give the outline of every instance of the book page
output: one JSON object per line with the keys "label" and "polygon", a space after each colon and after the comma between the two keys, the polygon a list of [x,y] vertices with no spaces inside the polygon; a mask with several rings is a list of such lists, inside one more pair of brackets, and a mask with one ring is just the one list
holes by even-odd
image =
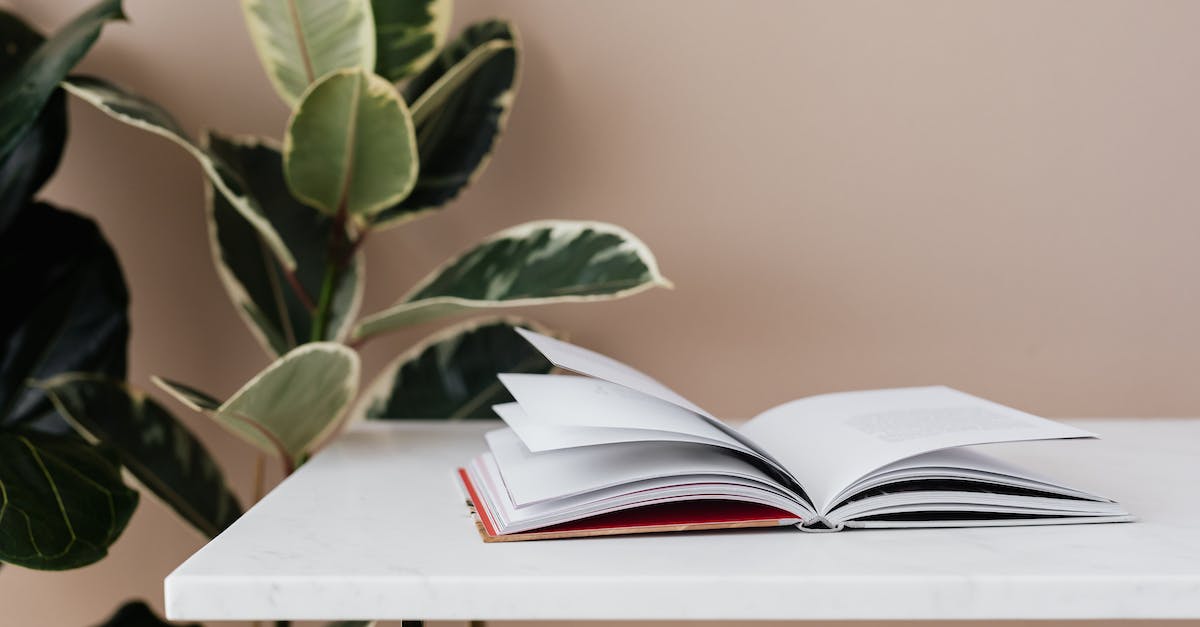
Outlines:
{"label": "book page", "polygon": [[1030,440],[1093,437],[1091,433],[1029,414],[949,388],[941,386],[837,393],[796,400],[766,411],[743,425],[740,431],[757,442],[797,477],[820,512],[825,511],[839,492],[872,471],[914,455],[957,446]]}
{"label": "book page", "polygon": [[610,382],[662,400],[708,418],[713,416],[653,378],[629,366],[609,357],[581,347],[516,326],[515,330],[528,341],[548,360],[556,366],[580,374]]}
{"label": "book page", "polygon": [[528,449],[534,452],[540,452],[623,443],[646,442],[680,442],[716,446],[741,451],[742,449],[728,442],[690,434],[641,428],[553,424],[529,415],[518,403],[495,404],[492,408],[517,435]]}
{"label": "book page", "polygon": [[774,487],[781,495],[786,492],[764,472],[740,457],[690,443],[662,442],[622,443],[537,453],[531,452],[510,428],[488,432],[486,439],[514,504],[520,506],[593,492],[600,489],[659,479],[671,479],[671,483],[682,485],[702,479],[713,482],[715,476],[727,480],[741,479],[750,483]]}
{"label": "book page", "polygon": [[778,463],[742,434],[712,418],[704,417],[680,406],[609,381],[587,377],[561,375],[499,374],[500,381],[518,401],[514,406],[498,405],[493,408],[517,434],[530,450],[539,451],[622,442],[692,442],[734,450],[762,463],[796,490],[801,489],[794,478]]}
{"label": "book page", "polygon": [[499,374],[498,378],[528,416],[543,425],[563,427],[580,427],[622,429],[637,429],[678,434],[718,442],[740,449],[747,449],[738,440],[715,426],[708,420],[687,409],[622,385],[588,377],[561,375],[515,374]]}

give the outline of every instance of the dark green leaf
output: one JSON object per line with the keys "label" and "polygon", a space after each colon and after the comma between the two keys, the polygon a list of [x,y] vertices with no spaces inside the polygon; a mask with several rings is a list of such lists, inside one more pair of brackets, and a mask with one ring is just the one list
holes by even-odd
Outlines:
{"label": "dark green leaf", "polygon": [[150,100],[122,89],[101,79],[87,76],[72,76],[63,82],[63,87],[72,94],[95,107],[116,120],[167,139],[185,150],[195,159],[209,180],[244,218],[252,224],[282,264],[290,268],[295,267],[296,261],[258,205],[243,189],[244,185],[226,164],[202,147],[197,145],[165,109]]}
{"label": "dark green leaf", "polygon": [[67,134],[67,121],[64,93],[58,89],[52,96],[33,125],[20,140],[9,154],[0,159],[0,234],[10,225],[18,212],[29,206],[34,195],[54,173],[61,157]]}
{"label": "dark green leaf", "polygon": [[372,7],[374,15],[376,39],[376,58],[375,73],[393,82],[400,81],[425,68],[445,39],[452,12],[452,2],[448,0],[423,0],[399,2],[395,0],[372,0]]}
{"label": "dark green leaf", "polygon": [[143,484],[187,521],[208,537],[213,538],[240,516],[241,510],[218,465],[204,446],[189,430],[163,407],[144,394],[103,376],[84,373],[69,373],[38,383],[48,394],[61,414],[81,431],[115,451],[120,461]]}
{"label": "dark green leaf", "polygon": [[0,560],[29,568],[52,570],[76,568],[98,561],[106,555],[108,547],[119,537],[136,507],[139,495],[123,483],[118,464],[99,449],[76,438],[7,430],[0,432],[0,492],[4,497],[3,515],[0,519]]}
{"label": "dark green leaf", "polygon": [[[256,230],[219,194],[212,193],[211,186],[208,202],[210,235],[219,275],[232,301],[256,337],[267,351],[277,356],[310,339],[312,317],[309,307],[296,295],[282,267],[271,254]],[[236,173],[287,246],[296,256],[295,277],[310,300],[315,299],[320,292],[334,220],[295,200],[286,187],[279,150],[256,139],[226,137],[214,133],[208,136],[209,149]],[[350,324],[357,315],[363,288],[363,256],[358,252],[337,277],[325,339],[340,340],[346,337]],[[343,231],[341,246],[348,245]]]}
{"label": "dark green leaf", "polygon": [[[65,141],[67,128],[65,98],[60,89],[55,91],[32,125],[8,155],[0,157],[0,233],[4,230],[17,212],[27,207],[32,196],[50,177],[57,167]],[[12,74],[44,39],[14,15],[0,10],[0,42],[5,43],[0,49],[0,84]]]}
{"label": "dark green leaf", "polygon": [[351,336],[356,339],[467,310],[614,299],[638,293],[656,286],[670,286],[670,282],[660,274],[653,254],[635,235],[617,226],[598,222],[547,220],[515,226],[490,236],[470,250],[452,259],[422,280],[401,302],[363,319]]}
{"label": "dark green leaf", "polygon": [[126,369],[126,349],[129,331],[127,314],[128,296],[117,258],[92,220],[39,203],[20,213],[12,225],[0,237],[0,281],[10,295],[0,313],[0,426],[22,425],[26,427],[62,433],[70,431],[41,392],[27,387],[28,380],[40,380],[68,371],[98,372],[123,380]]}
{"label": "dark green leaf", "polygon": [[102,0],[78,16],[31,52],[24,62],[0,84],[0,155],[7,155],[33,123],[60,82],[84,55],[98,37],[101,29],[108,20],[123,19],[121,0]]}
{"label": "dark green leaf", "polygon": [[544,329],[532,322],[514,318],[492,318],[451,327],[433,336],[400,356],[390,364],[369,387],[352,414],[353,419],[493,418],[492,405],[512,401],[511,397],[497,379],[497,373],[548,373],[554,367],[512,328],[518,326],[545,333]]}
{"label": "dark green leaf", "polygon": [[409,82],[404,91],[405,98],[411,105],[417,136],[420,171],[415,187],[405,199],[375,216],[372,223],[378,227],[399,224],[442,206],[455,197],[481,173],[506,123],[517,85],[519,62],[519,47],[515,31],[507,22],[492,20],[471,25],[438,55],[428,67]]}
{"label": "dark green leaf", "polygon": [[[169,623],[160,618],[143,601],[130,601],[118,609],[116,613],[103,623],[95,627],[184,627],[186,626],[180,623]],[[186,627],[201,627],[199,624],[190,623]]]}
{"label": "dark green leaf", "polygon": [[20,16],[0,8],[0,40],[4,45],[0,47],[0,84],[8,80],[21,66],[35,49],[44,42],[44,37],[29,25]]}

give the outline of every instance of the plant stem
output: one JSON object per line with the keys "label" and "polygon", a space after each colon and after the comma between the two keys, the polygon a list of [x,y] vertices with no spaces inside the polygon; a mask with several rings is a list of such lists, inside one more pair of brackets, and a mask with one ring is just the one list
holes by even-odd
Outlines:
{"label": "plant stem", "polygon": [[338,268],[336,262],[330,258],[326,263],[320,295],[314,315],[310,338],[310,342],[318,342],[324,340],[328,315]]}
{"label": "plant stem", "polygon": [[325,339],[325,334],[334,287],[338,275],[342,268],[344,255],[344,251],[348,248],[345,244],[346,232],[346,208],[344,203],[335,216],[330,233],[326,256],[326,262],[321,289],[313,316],[313,320],[310,336],[310,342],[318,342]]}
{"label": "plant stem", "polygon": [[304,288],[300,282],[294,271],[284,269],[283,273],[296,296],[306,308],[310,311],[314,310],[315,305],[311,297]]}

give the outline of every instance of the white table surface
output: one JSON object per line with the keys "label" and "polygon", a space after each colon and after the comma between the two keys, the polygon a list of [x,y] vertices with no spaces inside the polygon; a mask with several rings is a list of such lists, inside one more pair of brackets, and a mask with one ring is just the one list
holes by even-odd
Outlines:
{"label": "white table surface", "polygon": [[1107,420],[1070,421],[1102,435],[1103,440],[997,445],[989,451],[1078,486],[1118,499],[1142,519],[1138,523],[978,529],[866,530],[810,535],[789,528],[491,544],[481,542],[452,476],[452,469],[483,449],[482,434],[498,423],[372,423],[344,435],[165,579],[166,609],[171,619],[981,619],[1200,618],[1200,419]]}

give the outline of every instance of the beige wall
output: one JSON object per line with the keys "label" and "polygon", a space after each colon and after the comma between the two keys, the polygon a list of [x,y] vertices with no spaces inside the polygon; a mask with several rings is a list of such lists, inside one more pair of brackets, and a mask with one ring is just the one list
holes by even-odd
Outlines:
{"label": "beige wall", "polygon": [[[547,216],[617,222],[644,237],[677,287],[614,303],[528,311],[585,343],[642,367],[722,416],[745,416],[787,399],[827,390],[942,382],[1052,416],[1200,414],[1200,49],[1200,2],[740,2],[690,1],[594,2],[477,0],[460,2],[458,23],[494,14],[513,18],[525,36],[526,72],[507,136],[487,174],[449,210],[410,227],[371,238],[366,311],[383,306],[444,257],[502,226]],[[70,152],[46,196],[97,217],[123,259],[133,296],[132,379],[145,387],[150,373],[169,375],[224,395],[266,363],[226,300],[208,258],[199,171],[182,150],[73,104]],[[132,23],[109,28],[83,67],[151,96],[175,112],[186,128],[280,136],[287,114],[261,74],[234,1],[126,0]],[[0,569],[3,623],[87,625],[129,595],[161,602],[160,579],[202,541],[148,498],[108,561],[66,574]],[[249,449],[192,415],[186,415],[248,496],[252,459]],[[83,5],[85,0],[8,0],[37,24],[50,28]],[[365,353],[367,374],[434,325],[369,345]]]}

